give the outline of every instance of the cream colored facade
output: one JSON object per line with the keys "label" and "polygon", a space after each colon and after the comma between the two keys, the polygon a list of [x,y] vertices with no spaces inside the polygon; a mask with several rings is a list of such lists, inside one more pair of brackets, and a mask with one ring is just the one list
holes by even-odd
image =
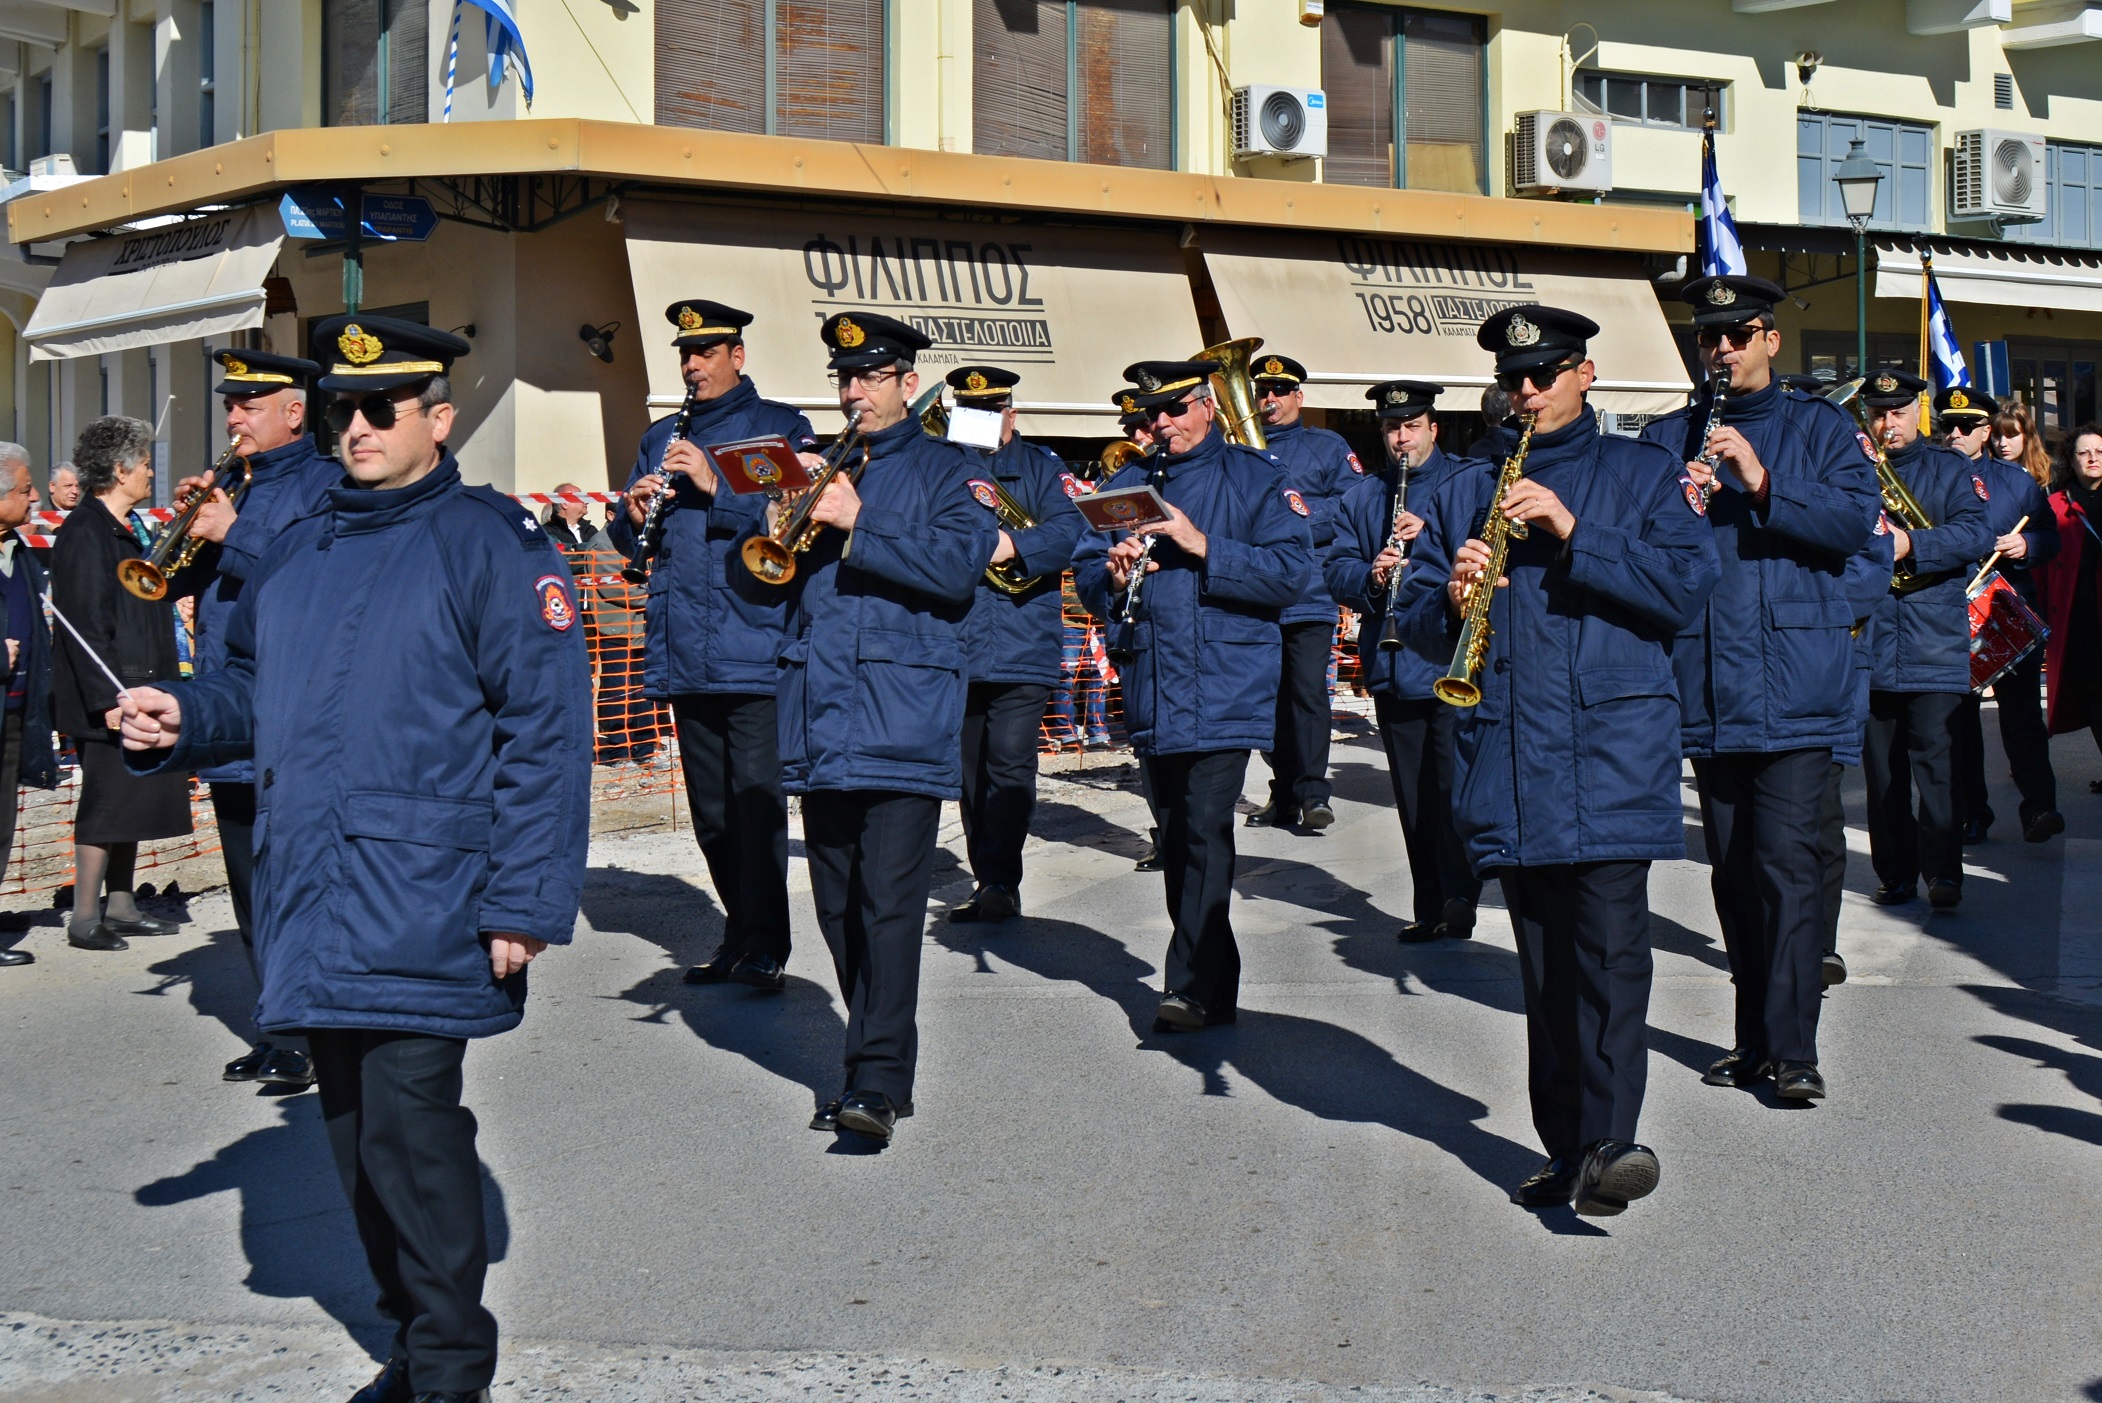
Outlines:
{"label": "cream colored facade", "polygon": [[[1699,190],[1699,133],[1616,123],[1612,209],[1625,208],[1624,227],[1579,219],[1566,203],[1512,198],[1508,139],[1518,112],[1570,109],[1576,68],[1727,84],[1717,158],[1740,223],[1770,229],[1798,223],[1796,128],[1801,111],[1856,114],[1932,128],[1932,231],[1973,235],[1992,231],[1949,226],[1946,153],[1959,130],[1998,127],[2102,147],[2102,58],[2102,13],[2083,5],[2006,0],[1629,0],[1581,4],[1518,0],[1501,6],[1446,4],[1422,7],[1481,16],[1487,201],[1305,199],[1309,228],[1371,228],[1413,238],[1506,237],[1481,230],[1530,228],[1537,240],[1637,249],[1664,276],[1692,245],[1684,210]],[[516,491],[569,479],[596,486],[624,475],[649,408],[638,338],[661,339],[653,307],[637,311],[615,202],[528,234],[444,223],[430,242],[368,251],[364,306],[426,303],[434,326],[475,326],[475,354],[462,364],[463,459],[472,474]],[[164,169],[204,180],[188,153],[322,120],[324,0],[0,0],[0,76],[12,113],[12,170],[47,150],[70,154],[82,174],[119,173],[134,209]],[[655,112],[656,0],[515,0],[537,80],[530,114],[514,78],[489,96],[478,11],[464,10],[453,124],[572,118],[594,123],[649,124]],[[1231,89],[1251,82],[1321,87],[1321,37],[1297,0],[1179,0],[1173,16],[1175,170],[1270,189],[1321,181],[1321,161],[1233,160],[1228,118]],[[218,436],[201,347],[193,342],[33,365],[18,336],[0,339],[0,421],[45,464],[103,406],[166,422],[172,465],[202,462]],[[912,152],[973,152],[973,0],[889,0],[886,76],[891,189],[912,181]],[[969,167],[973,188],[1049,211],[1091,215],[1127,199],[1170,228],[1175,192],[1196,188],[1150,172],[1104,172],[1101,202],[1079,178],[1034,201],[1002,167]],[[341,308],[341,260],[287,241],[279,264],[304,318]],[[1822,283],[1783,322],[1790,332],[1852,332],[1852,273],[1826,256]],[[20,333],[49,268],[12,261],[0,268],[0,310]],[[427,70],[431,119],[441,110],[450,0],[429,0]],[[2020,312],[1959,308],[1966,341],[2035,329]],[[1917,308],[1889,296],[1872,300],[1872,326],[1899,334],[1916,325]],[[610,367],[583,354],[577,327],[621,321]],[[2051,329],[2061,340],[2102,342],[2102,317],[2061,314]],[[807,199],[868,199],[868,191],[826,176],[805,185]],[[261,333],[280,349],[295,349],[299,322],[280,314]],[[1809,267],[1760,252],[1754,270],[1800,276]],[[386,189],[388,155],[374,155],[355,173]],[[1997,76],[2012,78],[2013,108],[1997,107]],[[1806,51],[1820,57],[1806,88],[1795,62]],[[1104,345],[1105,384],[1124,358]],[[17,214],[17,249],[37,247]],[[107,108],[97,98],[104,63],[109,74]],[[709,170],[683,178],[705,189]]]}

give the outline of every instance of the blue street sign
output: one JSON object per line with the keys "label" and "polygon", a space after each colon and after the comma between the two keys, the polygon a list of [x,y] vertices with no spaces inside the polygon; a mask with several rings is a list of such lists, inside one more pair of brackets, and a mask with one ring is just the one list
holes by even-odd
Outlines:
{"label": "blue street sign", "polygon": [[2008,344],[2005,340],[1977,342],[1973,344],[1972,366],[1975,383],[1983,392],[1997,399],[2004,399],[2012,390]]}
{"label": "blue street sign", "polygon": [[341,239],[347,235],[347,222],[340,197],[312,189],[296,189],[285,194],[280,203],[280,212],[288,237],[304,239]]}
{"label": "blue street sign", "polygon": [[437,227],[437,217],[431,203],[422,197],[373,195],[368,193],[363,200],[362,216],[367,236],[383,240],[419,242],[426,241]]}
{"label": "blue street sign", "polygon": [[[427,241],[437,226],[437,217],[431,203],[422,197],[367,195],[362,199],[362,238],[373,242]],[[289,238],[342,240],[349,232],[342,196],[314,189],[294,189],[281,198],[280,213]]]}

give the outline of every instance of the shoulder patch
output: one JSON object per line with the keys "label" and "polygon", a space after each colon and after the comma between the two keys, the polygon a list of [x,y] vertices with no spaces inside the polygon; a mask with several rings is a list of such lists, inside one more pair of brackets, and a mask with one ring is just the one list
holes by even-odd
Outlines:
{"label": "shoulder patch", "polygon": [[504,519],[520,540],[522,549],[527,551],[554,550],[553,543],[532,513],[516,501],[484,485],[465,488],[461,496],[495,512]]}
{"label": "shoulder patch", "polygon": [[1990,493],[1981,475],[1973,473],[1971,479],[1975,493],[1981,501],[1990,501]]}
{"label": "shoulder patch", "polygon": [[1296,490],[1285,489],[1283,493],[1284,499],[1291,510],[1303,517],[1310,517],[1310,510],[1302,496]]}
{"label": "shoulder patch", "polygon": [[1353,472],[1360,476],[1364,476],[1365,470],[1361,462],[1355,453],[1352,451],[1347,453],[1348,464]]}
{"label": "shoulder patch", "polygon": [[1071,473],[1067,472],[1060,474],[1060,484],[1067,498],[1075,498],[1087,494],[1089,488]]}
{"label": "shoulder patch", "polygon": [[1886,536],[1890,534],[1891,523],[1887,513],[1880,511],[1872,534],[1879,536]]}
{"label": "shoulder patch", "polygon": [[1697,516],[1706,516],[1706,504],[1698,487],[1688,475],[1681,475],[1678,480],[1687,503]]}
{"label": "shoulder patch", "polygon": [[982,506],[989,510],[997,510],[997,494],[993,483],[980,479],[970,479],[967,485],[974,499]]}
{"label": "shoulder patch", "polygon": [[1872,463],[1877,462],[1877,454],[1875,444],[1865,432],[1856,428],[1854,435],[1866,458]]}
{"label": "shoulder patch", "polygon": [[566,633],[573,625],[577,614],[569,593],[569,581],[555,574],[547,574],[534,581],[534,588],[544,622],[554,631]]}

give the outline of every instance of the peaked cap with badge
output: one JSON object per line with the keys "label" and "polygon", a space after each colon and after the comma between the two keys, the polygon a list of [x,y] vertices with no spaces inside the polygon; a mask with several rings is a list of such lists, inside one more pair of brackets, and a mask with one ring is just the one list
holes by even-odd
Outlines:
{"label": "peaked cap with badge", "polygon": [[1901,370],[1883,369],[1871,373],[1864,382],[1860,395],[1861,401],[1872,409],[1889,409],[1898,408],[1917,399],[1928,387],[1928,382],[1920,377]]}
{"label": "peaked cap with badge", "polygon": [[1535,304],[1504,309],[1484,320],[1477,334],[1477,345],[1495,355],[1498,373],[1522,371],[1585,355],[1587,341],[1601,330],[1597,323],[1576,312]]}
{"label": "peaked cap with badge", "polygon": [[831,352],[827,367],[832,370],[865,370],[902,362],[911,364],[919,353],[932,347],[931,339],[908,323],[876,313],[838,313],[824,321],[820,330],[822,340]]}
{"label": "peaked cap with badge", "polygon": [[1267,354],[1253,360],[1250,369],[1251,378],[1258,382],[1269,381],[1297,388],[1307,379],[1307,372],[1301,363],[1290,357],[1272,354]]}
{"label": "peaked cap with badge", "polygon": [[1152,410],[1184,400],[1198,387],[1208,385],[1210,377],[1221,368],[1218,362],[1209,360],[1167,361],[1140,361],[1126,367],[1123,375],[1133,388],[1119,398],[1119,403],[1130,406],[1127,410]]}
{"label": "peaked cap with badge", "polygon": [[1739,275],[1716,275],[1691,280],[1680,288],[1679,298],[1694,308],[1693,323],[1696,327],[1743,325],[1761,318],[1771,318],[1777,305],[1789,296],[1783,288],[1765,279]]}
{"label": "peaked cap with badge", "polygon": [[1020,377],[1016,372],[997,367],[978,365],[967,365],[956,368],[945,377],[946,383],[955,390],[957,401],[974,403],[977,407],[998,408],[1010,399],[1014,387],[1019,383]]}
{"label": "peaked cap with badge", "polygon": [[333,316],[316,323],[311,333],[314,348],[327,368],[317,383],[322,390],[351,392],[388,390],[420,382],[434,375],[449,374],[453,362],[471,352],[471,344],[457,335],[412,321],[352,313]]}
{"label": "peaked cap with badge", "polygon": [[1999,413],[1999,404],[1991,396],[1972,388],[1952,386],[1935,397],[1933,408],[1937,420],[1967,420],[1963,427],[1966,432],[1975,430],[1980,424],[1993,418]]}
{"label": "peaked cap with badge", "polygon": [[1397,379],[1376,384],[1366,391],[1366,398],[1373,402],[1377,417],[1384,420],[1408,420],[1433,411],[1437,397],[1444,392],[1444,386],[1424,381]]}
{"label": "peaked cap with badge", "polygon": [[272,393],[290,388],[304,390],[321,371],[321,366],[312,360],[264,352],[228,348],[213,352],[213,358],[224,372],[213,393],[224,396],[251,396]]}
{"label": "peaked cap with badge", "polygon": [[724,342],[741,339],[745,328],[755,319],[753,315],[721,303],[700,299],[685,299],[666,307],[665,316],[677,333],[670,344],[682,350],[702,351]]}

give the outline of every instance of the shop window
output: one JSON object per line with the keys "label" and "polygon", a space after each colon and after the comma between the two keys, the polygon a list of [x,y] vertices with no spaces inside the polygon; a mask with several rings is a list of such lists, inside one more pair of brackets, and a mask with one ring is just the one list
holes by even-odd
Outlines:
{"label": "shop window", "polygon": [[1937,155],[1933,128],[1869,117],[1798,111],[1798,163],[1799,221],[1811,225],[1842,226],[1847,224],[1839,189],[1831,177],[1856,138],[1865,140],[1867,152],[1883,173],[1869,229],[1927,231],[1932,229],[1932,167]]}
{"label": "shop window", "polygon": [[36,77],[34,85],[35,109],[34,145],[33,156],[52,155],[55,126],[54,119],[54,88],[52,75],[48,69]]}
{"label": "shop window", "polygon": [[2016,242],[2083,248],[2102,247],[2102,147],[2052,142],[2046,146],[2047,213],[2043,222],[2007,225],[2003,237]]}
{"label": "shop window", "polygon": [[1172,0],[974,0],[973,143],[975,152],[1162,169],[1173,166],[1172,66],[1173,60]]}
{"label": "shop window", "polygon": [[426,0],[322,0],[324,125],[370,125],[386,123],[421,123],[429,120],[428,28],[430,11]]}
{"label": "shop window", "polygon": [[109,171],[110,151],[110,56],[108,46],[95,50],[96,150],[96,162],[94,169],[98,172]]}
{"label": "shop window", "polygon": [[1473,16],[1339,5],[1322,28],[1322,83],[1329,109],[1329,152],[1322,175],[1326,182],[1480,193],[1485,187],[1484,39],[1480,21]]}
{"label": "shop window", "polygon": [[1576,110],[1607,115],[1618,123],[1701,131],[1707,111],[1713,110],[1718,126],[1723,126],[1725,85],[1701,80],[1662,78],[1582,69],[1575,75],[1574,88]]}
{"label": "shop window", "polygon": [[655,15],[655,120],[662,125],[876,143],[886,140],[886,0],[752,0],[742,4],[717,0],[658,0]]}
{"label": "shop window", "polygon": [[[1853,378],[1859,373],[1856,367],[1858,346],[1854,333],[1810,331],[1801,336],[1802,371],[1833,383]],[[1916,336],[1875,333],[1870,336],[1869,352],[1872,368],[1916,371],[1919,345]]]}

